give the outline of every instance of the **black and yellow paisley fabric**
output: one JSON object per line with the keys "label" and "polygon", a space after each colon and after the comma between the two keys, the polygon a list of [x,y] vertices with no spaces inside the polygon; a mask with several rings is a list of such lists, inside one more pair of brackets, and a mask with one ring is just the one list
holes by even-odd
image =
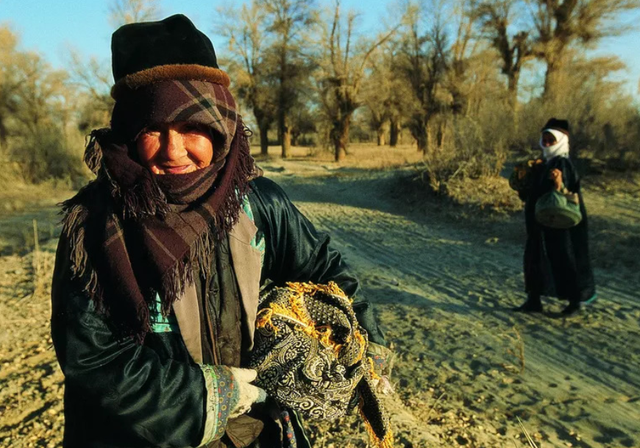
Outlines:
{"label": "black and yellow paisley fabric", "polygon": [[367,333],[358,323],[350,300],[334,282],[327,285],[317,285],[310,283],[288,283],[286,288],[275,288],[260,299],[254,348],[250,367],[258,371],[257,385],[261,387],[282,406],[296,410],[306,417],[313,419],[333,420],[346,414],[351,402],[357,397],[358,406],[368,432],[375,446],[383,448],[390,447],[392,439],[389,422],[374,387],[377,376],[373,369],[373,361],[366,356],[368,344]]}

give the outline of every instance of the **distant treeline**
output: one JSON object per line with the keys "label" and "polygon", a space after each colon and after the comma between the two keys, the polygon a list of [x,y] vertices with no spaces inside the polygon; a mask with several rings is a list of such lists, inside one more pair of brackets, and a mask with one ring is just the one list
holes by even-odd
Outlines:
{"label": "distant treeline", "polygon": [[[568,118],[572,126],[572,155],[595,161],[599,166],[623,170],[640,169],[640,114],[638,106],[611,75],[624,68],[624,62],[612,57],[587,58],[586,52],[602,39],[629,31],[620,23],[623,15],[640,9],[640,0],[501,0],[487,1],[465,0],[399,1],[387,18],[388,25],[375,36],[364,36],[358,28],[359,18],[336,2],[319,4],[306,0],[252,0],[241,7],[218,10],[218,20],[210,26],[226,39],[227,46],[216,48],[222,67],[230,74],[234,91],[266,154],[268,142],[280,144],[282,157],[289,157],[291,145],[305,144],[329,149],[341,161],[354,138],[394,147],[402,135],[403,143],[413,142],[423,154],[431,186],[438,190],[455,176],[472,177],[498,174],[511,150],[525,154],[538,139],[540,127],[550,117]],[[53,71],[41,56],[21,49],[11,28],[0,26],[0,154],[15,175],[30,183],[53,177],[75,179],[86,175],[81,165],[82,137],[92,129],[108,125],[111,107],[109,65],[70,51],[66,71]],[[157,0],[118,0],[113,2],[110,18],[112,25],[161,17]]]}

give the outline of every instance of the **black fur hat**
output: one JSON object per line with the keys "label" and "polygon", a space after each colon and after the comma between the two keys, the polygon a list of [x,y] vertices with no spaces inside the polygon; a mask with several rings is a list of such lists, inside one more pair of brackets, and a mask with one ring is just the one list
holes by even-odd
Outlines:
{"label": "black fur hat", "polygon": [[115,82],[111,94],[115,99],[128,89],[134,89],[155,82],[165,80],[201,80],[229,86],[229,76],[218,67],[216,55],[212,44],[208,37],[196,28],[186,16],[177,14],[160,21],[128,24],[117,29],[112,36],[112,69]]}

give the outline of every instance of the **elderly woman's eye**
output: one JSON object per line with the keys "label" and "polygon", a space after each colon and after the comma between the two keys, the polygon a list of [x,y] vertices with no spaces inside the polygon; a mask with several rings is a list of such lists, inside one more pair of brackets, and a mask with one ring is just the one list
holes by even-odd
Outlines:
{"label": "elderly woman's eye", "polygon": [[161,133],[161,129],[160,126],[154,125],[144,127],[143,134],[150,135],[156,135]]}
{"label": "elderly woman's eye", "polygon": [[207,133],[207,128],[204,126],[199,124],[191,123],[184,123],[180,128],[180,132],[186,134],[200,134]]}

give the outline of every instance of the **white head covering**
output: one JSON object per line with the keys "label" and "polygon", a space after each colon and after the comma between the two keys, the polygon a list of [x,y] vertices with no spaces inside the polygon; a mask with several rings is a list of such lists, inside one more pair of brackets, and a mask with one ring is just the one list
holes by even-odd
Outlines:
{"label": "white head covering", "polygon": [[569,139],[567,135],[560,131],[553,129],[544,129],[542,133],[546,132],[550,133],[554,136],[556,140],[555,144],[547,147],[543,145],[542,136],[541,136],[539,145],[542,149],[544,158],[547,162],[555,157],[569,157]]}

